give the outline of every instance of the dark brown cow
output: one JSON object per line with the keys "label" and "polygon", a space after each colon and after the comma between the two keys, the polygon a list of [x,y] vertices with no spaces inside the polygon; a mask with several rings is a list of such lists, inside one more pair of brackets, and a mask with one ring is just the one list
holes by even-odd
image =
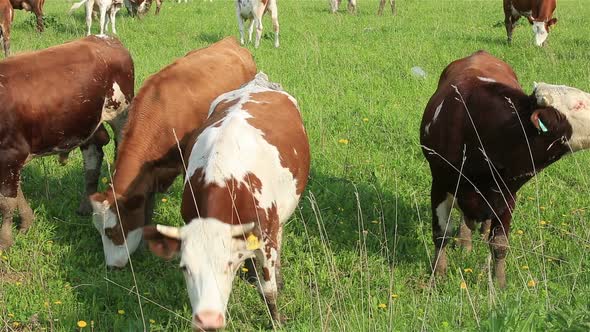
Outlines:
{"label": "dark brown cow", "polygon": [[[86,173],[86,194],[79,208],[89,210],[88,193],[96,192],[103,155],[102,148],[110,139],[102,123],[106,121],[110,123],[116,133],[120,131],[125,115],[126,107],[133,97],[134,75],[132,58],[122,44],[115,38],[90,36],[86,38],[43,50],[10,57],[0,62],[0,86],[2,90],[0,97],[0,173],[0,211],[4,217],[0,236],[0,250],[12,244],[12,221],[14,210],[18,207],[21,218],[21,231],[25,230],[32,224],[33,214],[25,199],[19,184],[21,169],[33,157],[69,151],[80,145],[82,151]],[[43,91],[42,95],[33,96],[31,91]]]}
{"label": "dark brown cow", "polygon": [[0,0],[0,37],[3,42],[5,57],[8,57],[10,52],[10,32],[11,26],[13,19],[13,10],[12,6],[8,0]]}
{"label": "dark brown cow", "polygon": [[505,17],[505,24],[509,44],[512,40],[512,34],[515,24],[521,16],[526,17],[533,27],[533,31],[535,35],[535,42],[537,46],[543,46],[548,36],[549,30],[551,26],[557,23],[557,18],[552,18],[556,5],[556,0],[504,0],[503,2]]}
{"label": "dark brown cow", "polygon": [[13,8],[21,10],[30,11],[34,13],[36,17],[37,21],[37,29],[40,33],[44,31],[43,15],[43,10],[44,0],[10,0]]}
{"label": "dark brown cow", "polygon": [[144,237],[150,241],[150,248],[158,255],[168,258],[180,253],[193,311],[193,328],[199,331],[223,328],[226,322],[225,315],[235,273],[245,260],[255,257],[259,264],[259,289],[274,320],[280,322],[277,300],[280,277],[280,257],[283,227],[295,209],[307,182],[310,164],[309,145],[296,100],[281,89],[280,85],[269,82],[265,74],[259,73],[253,81],[239,89],[221,96],[210,106],[213,111],[202,130],[190,139],[184,154],[188,164],[182,204],[182,216],[187,225],[181,228],[160,225],[146,227]]}
{"label": "dark brown cow", "polygon": [[588,147],[590,132],[590,98],[569,93],[571,100],[566,104],[574,106],[555,108],[544,105],[556,105],[540,95],[526,95],[521,88],[513,71],[509,65],[485,52],[481,51],[470,56],[453,62],[443,71],[436,91],[426,107],[421,126],[420,135],[423,152],[430,165],[432,176],[431,200],[433,236],[436,252],[433,267],[438,274],[445,273],[447,267],[445,247],[452,233],[449,223],[451,207],[457,207],[462,211],[464,219],[460,232],[461,244],[471,249],[471,233],[476,223],[491,220],[490,245],[495,263],[495,274],[500,286],[505,286],[505,259],[508,247],[508,237],[517,191],[538,172],[559,159],[566,153]]}
{"label": "dark brown cow", "polygon": [[125,240],[130,253],[134,252],[142,238],[142,227],[150,221],[154,204],[154,193],[165,191],[184,169],[175,136],[179,139],[181,149],[185,145],[189,134],[200,128],[206,119],[210,104],[219,95],[237,88],[252,79],[256,72],[256,66],[249,51],[239,46],[235,38],[227,38],[206,48],[190,52],[148,79],[141,88],[130,107],[130,119],[124,130],[123,140],[119,148],[112,188],[103,193],[97,193],[91,197],[94,211],[94,224],[102,236],[104,251],[107,265],[121,267],[127,264],[128,258]]}
{"label": "dark brown cow", "polygon": [[[141,15],[146,15],[149,10],[154,0],[123,0],[129,14],[133,16],[141,17]],[[163,0],[156,0],[156,8],[155,15],[158,15],[160,11]]]}

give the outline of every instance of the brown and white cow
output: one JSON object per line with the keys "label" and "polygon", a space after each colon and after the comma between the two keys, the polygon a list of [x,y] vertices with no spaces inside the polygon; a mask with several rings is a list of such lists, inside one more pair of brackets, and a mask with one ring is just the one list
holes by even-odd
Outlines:
{"label": "brown and white cow", "polygon": [[552,17],[556,7],[556,0],[504,0],[503,4],[505,16],[505,24],[509,44],[512,40],[512,34],[515,24],[521,16],[525,16],[532,25],[535,36],[535,44],[538,46],[543,46],[548,36],[549,30],[551,26],[557,24],[557,18]]}
{"label": "brown and white cow", "polygon": [[[131,16],[135,16],[140,17],[148,12],[154,0],[123,0],[128,12]],[[163,0],[156,0],[156,8],[155,15],[158,15],[160,11]]]}
{"label": "brown and white cow", "polygon": [[[80,205],[80,212],[89,212],[88,194],[96,191],[103,156],[102,147],[110,140],[102,122],[108,122],[117,134],[126,117],[126,108],[133,96],[134,82],[134,67],[130,54],[118,40],[113,38],[91,36],[85,38],[39,51],[16,55],[0,62],[0,86],[2,90],[0,97],[0,162],[0,211],[3,217],[3,223],[0,232],[0,250],[12,245],[12,220],[14,211],[18,208],[21,218],[21,231],[26,230],[33,222],[33,213],[25,199],[19,183],[21,171],[25,164],[34,157],[69,151],[79,146],[83,153],[86,181],[86,193]],[[35,96],[33,92],[41,91],[43,95]]]}
{"label": "brown and white cow", "polygon": [[240,35],[240,41],[243,46],[244,44],[244,23],[249,20],[251,21],[249,28],[249,42],[252,42],[252,35],[254,26],[256,26],[256,31],[255,48],[259,47],[263,29],[262,19],[265,12],[270,12],[275,34],[274,46],[278,48],[279,46],[279,30],[278,13],[277,0],[236,0],[236,9]]}
{"label": "brown and white cow", "polygon": [[165,191],[184,170],[176,139],[179,139],[180,148],[184,147],[190,134],[199,129],[206,119],[211,102],[220,95],[237,88],[252,79],[256,72],[256,66],[250,53],[247,49],[240,47],[235,38],[227,38],[208,47],[190,52],[150,77],[141,88],[130,107],[128,123],[125,127],[122,142],[119,148],[111,189],[91,196],[94,213],[94,223],[102,238],[106,265],[120,267],[126,265],[128,258],[127,249],[131,254],[137,249],[142,237],[142,227],[150,222],[153,213],[154,193]]}
{"label": "brown and white cow", "polygon": [[[337,12],[342,1],[343,0],[330,0],[331,10],[332,14]],[[347,7],[349,12],[355,14],[357,10],[357,0],[348,0],[348,7]]]}
{"label": "brown and white cow", "polygon": [[189,141],[185,154],[188,165],[182,204],[182,215],[187,225],[179,228],[161,225],[145,227],[144,235],[154,253],[168,259],[179,253],[193,311],[193,328],[200,331],[223,328],[226,323],[225,314],[236,271],[246,259],[255,258],[261,267],[259,274],[259,291],[266,301],[273,320],[280,322],[277,300],[280,277],[280,257],[283,227],[295,209],[306,185],[310,166],[309,144],[296,100],[275,83],[270,83],[265,74],[259,73],[255,79],[238,90],[227,93],[216,99],[211,106],[212,112],[202,130]]}
{"label": "brown and white cow", "polygon": [[10,32],[14,14],[12,6],[8,0],[0,0],[0,38],[2,39],[5,57],[8,57],[10,52]]}
{"label": "brown and white cow", "polygon": [[431,198],[433,239],[436,251],[433,266],[437,274],[444,274],[447,268],[445,247],[452,234],[452,227],[449,223],[451,210],[454,206],[460,209],[464,218],[459,233],[460,243],[471,250],[471,234],[476,222],[491,222],[489,238],[495,265],[495,275],[500,286],[505,286],[505,260],[508,248],[508,237],[517,191],[536,174],[569,152],[590,147],[590,97],[586,94],[569,93],[564,98],[543,84],[536,88],[537,95],[528,95],[523,92],[513,71],[508,64],[483,51],[479,51],[468,57],[454,61],[443,71],[436,91],[426,107],[421,125],[420,136],[423,152],[430,165],[432,177]]}
{"label": "brown and white cow", "polygon": [[15,10],[16,9],[28,11],[32,12],[35,14],[37,21],[37,29],[40,33],[44,31],[43,15],[43,7],[45,0],[9,0]]}
{"label": "brown and white cow", "polygon": [[91,35],[92,20],[96,13],[100,13],[100,19],[99,23],[101,36],[108,31],[108,23],[111,22],[112,30],[113,34],[117,34],[116,29],[116,15],[124,2],[121,0],[82,0],[74,4],[73,4],[69,11],[69,15],[75,10],[85,4],[86,14],[87,35]]}

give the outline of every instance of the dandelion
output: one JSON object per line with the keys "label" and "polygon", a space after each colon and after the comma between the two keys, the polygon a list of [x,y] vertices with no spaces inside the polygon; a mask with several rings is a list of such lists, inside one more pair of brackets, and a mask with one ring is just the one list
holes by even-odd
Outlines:
{"label": "dandelion", "polygon": [[260,248],[260,243],[258,237],[252,233],[246,238],[247,248],[249,250],[255,250]]}
{"label": "dandelion", "polygon": [[20,323],[18,322],[13,322],[12,326],[13,324],[13,328],[14,326],[15,328],[20,326]]}
{"label": "dandelion", "polygon": [[387,308],[387,305],[384,303],[380,303],[379,305],[378,303],[378,308],[383,309]]}
{"label": "dandelion", "polygon": [[2,259],[6,261],[8,260],[8,256],[4,255],[2,255]]}
{"label": "dandelion", "polygon": [[47,301],[45,301],[44,304],[45,307],[49,307],[49,302]]}
{"label": "dandelion", "polygon": [[534,197],[529,196],[528,199],[532,201],[533,199],[534,201]]}
{"label": "dandelion", "polygon": [[82,329],[83,327],[84,329],[87,325],[87,324],[84,320],[81,320],[77,322],[77,326]]}
{"label": "dandelion", "polygon": [[103,177],[101,180],[102,183],[105,184],[109,181],[108,180],[107,177]]}
{"label": "dandelion", "polygon": [[526,265],[524,265],[520,268],[523,270],[529,270],[529,267]]}
{"label": "dandelion", "polygon": [[47,243],[47,244],[51,244],[49,245],[53,244],[53,241],[52,240],[48,240]]}
{"label": "dandelion", "polygon": [[243,268],[242,266],[241,271],[245,273],[246,272],[248,272],[248,268],[244,267]]}
{"label": "dandelion", "polygon": [[523,235],[524,233],[524,231],[520,229],[515,232],[519,235]]}
{"label": "dandelion", "polygon": [[369,119],[365,117],[365,118],[362,119],[363,122],[368,122],[369,120]]}
{"label": "dandelion", "polygon": [[15,283],[16,286],[21,286],[22,284],[23,283],[18,281],[16,282]]}
{"label": "dandelion", "polygon": [[467,285],[463,280],[460,284],[460,288],[463,289],[467,289]]}
{"label": "dandelion", "polygon": [[542,226],[548,225],[547,224],[548,222],[544,220],[542,220],[538,223]]}
{"label": "dandelion", "polygon": [[391,293],[391,297],[394,299],[399,298],[399,294],[394,294],[396,293],[392,294]]}
{"label": "dandelion", "polygon": [[470,268],[465,268],[464,271],[466,273],[473,273],[473,270]]}
{"label": "dandelion", "polygon": [[10,313],[8,313],[8,317],[14,318],[14,314]]}
{"label": "dandelion", "polygon": [[533,280],[529,280],[527,284],[528,287],[532,287],[531,288],[536,286],[536,282]]}
{"label": "dandelion", "polygon": [[121,309],[120,309],[116,312],[120,315],[124,315],[125,314],[125,310]]}
{"label": "dandelion", "polygon": [[160,200],[164,203],[165,203],[169,200],[167,198],[163,198]]}
{"label": "dandelion", "polygon": [[543,206],[540,206],[541,211],[542,210],[545,210],[547,208]]}
{"label": "dandelion", "polygon": [[157,322],[153,319],[149,319],[149,323],[151,324],[155,324]]}
{"label": "dandelion", "polygon": [[343,144],[345,145],[349,143],[349,140],[347,139],[340,139],[338,142],[338,143]]}
{"label": "dandelion", "polygon": [[378,224],[381,223],[377,220],[372,220],[371,223],[374,224]]}
{"label": "dandelion", "polygon": [[53,304],[60,305],[62,304],[62,302],[58,300],[53,302],[55,303]]}

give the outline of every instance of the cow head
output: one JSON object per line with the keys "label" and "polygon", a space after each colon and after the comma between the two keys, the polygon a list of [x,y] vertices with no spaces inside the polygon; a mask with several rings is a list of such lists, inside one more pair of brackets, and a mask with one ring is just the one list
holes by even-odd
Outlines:
{"label": "cow head", "polygon": [[535,42],[537,46],[543,46],[548,36],[549,31],[551,26],[555,25],[557,22],[557,18],[550,18],[552,19],[540,21],[533,19],[533,30],[535,37]]}
{"label": "cow head", "polygon": [[118,199],[119,206],[116,205],[113,198],[102,193],[97,193],[90,196],[90,200],[93,210],[93,222],[95,227],[99,232],[102,239],[104,255],[107,266],[114,267],[123,267],[127,264],[129,256],[137,249],[142,238],[142,229],[139,224],[136,228],[128,227],[134,224],[129,222],[126,226],[120,223],[119,216],[125,220],[130,220],[143,219],[144,215],[136,215],[138,208],[142,203],[139,198],[128,200]]}
{"label": "cow head", "polygon": [[249,250],[244,239],[246,233],[254,229],[254,223],[239,225],[230,225],[213,218],[198,218],[181,228],[162,225],[144,227],[144,238],[148,241],[150,250],[159,256],[168,260],[180,253],[180,266],[183,271],[192,308],[193,318],[193,330],[213,330],[222,328],[226,325],[225,314],[235,275],[237,270],[246,259],[254,257],[254,250]]}
{"label": "cow head", "polygon": [[564,117],[571,126],[572,130],[572,134],[569,143],[573,151],[590,148],[590,94],[575,88],[562,85],[554,85],[543,83],[535,83],[534,94],[539,105],[543,107],[550,107],[556,109],[559,114]]}

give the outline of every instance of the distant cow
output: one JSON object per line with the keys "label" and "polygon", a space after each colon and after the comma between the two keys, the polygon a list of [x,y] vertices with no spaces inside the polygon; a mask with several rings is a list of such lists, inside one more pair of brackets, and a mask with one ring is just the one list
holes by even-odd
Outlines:
{"label": "distant cow", "polygon": [[115,24],[117,11],[118,12],[122,5],[122,0],[83,0],[77,3],[76,3],[70,8],[69,13],[71,13],[86,3],[86,13],[87,35],[91,34],[93,12],[98,11],[100,14],[100,33],[101,35],[108,31],[108,21],[111,20],[112,30],[113,34],[117,34]]}
{"label": "distant cow", "polygon": [[43,10],[44,0],[9,0],[13,8],[21,10],[30,11],[34,13],[36,17],[37,21],[37,29],[40,33],[44,31],[43,15]]}
{"label": "distant cow", "polygon": [[505,17],[505,23],[509,44],[512,40],[512,34],[515,24],[521,16],[525,16],[533,27],[533,31],[535,35],[535,42],[537,46],[542,46],[545,42],[548,36],[549,30],[551,26],[557,23],[557,18],[552,18],[556,5],[556,0],[504,0],[503,2]]}
{"label": "distant cow", "polygon": [[485,52],[480,51],[470,56],[453,62],[442,73],[437,89],[426,107],[421,125],[420,136],[423,152],[430,165],[432,176],[431,200],[433,236],[436,252],[433,265],[437,273],[444,274],[447,267],[445,247],[452,234],[452,228],[449,224],[451,207],[459,207],[464,218],[459,237],[464,246],[471,249],[471,232],[475,227],[475,223],[491,220],[490,245],[495,264],[495,275],[500,286],[505,286],[505,259],[508,247],[508,237],[517,191],[536,174],[569,152],[589,147],[590,99],[583,99],[582,95],[568,94],[567,107],[561,106],[557,109],[548,105],[556,104],[561,99],[545,93],[545,98],[525,94],[519,84],[515,74],[509,65]]}
{"label": "distant cow", "polygon": [[0,37],[3,42],[5,57],[8,57],[10,52],[10,32],[11,26],[13,19],[13,10],[12,6],[8,0],[0,0]]}
{"label": "distant cow", "polygon": [[[148,12],[154,0],[123,0],[128,12],[131,16],[135,16],[140,17]],[[156,0],[156,8],[155,15],[158,15],[160,11],[163,0]]]}
{"label": "distant cow", "polygon": [[167,190],[176,178],[184,169],[176,137],[181,149],[187,143],[188,135],[198,130],[206,119],[210,104],[219,95],[237,88],[252,79],[256,72],[256,66],[249,51],[239,46],[235,38],[227,38],[206,48],[192,51],[147,79],[130,106],[129,120],[124,130],[124,136],[118,151],[111,189],[91,196],[94,213],[94,223],[102,238],[105,257],[107,265],[121,267],[127,264],[128,259],[125,241],[130,254],[134,252],[139,244],[142,236],[142,227],[150,222],[153,212],[155,193]]}
{"label": "distant cow", "polygon": [[244,23],[249,20],[251,21],[249,28],[249,42],[251,42],[254,25],[256,27],[256,33],[255,48],[259,47],[263,29],[262,20],[263,16],[266,11],[270,12],[275,34],[274,46],[278,48],[279,46],[279,30],[278,13],[277,0],[236,0],[236,6],[237,16],[240,34],[240,41],[243,46],[244,44]]}
{"label": "distant cow", "polygon": [[[21,231],[26,230],[33,222],[33,213],[25,199],[19,183],[21,171],[25,164],[34,157],[69,151],[80,146],[84,160],[86,175],[86,194],[80,205],[81,212],[89,212],[88,194],[96,191],[103,156],[102,147],[110,140],[102,123],[107,121],[118,134],[126,116],[125,111],[133,96],[134,80],[133,62],[129,53],[118,40],[108,37],[92,36],[39,51],[20,54],[0,61],[0,102],[3,106],[0,110],[0,211],[3,217],[3,223],[0,232],[0,250],[12,245],[12,220],[14,211],[18,208],[21,218]],[[43,93],[34,97],[34,91]]]}
{"label": "distant cow", "polygon": [[212,112],[202,130],[189,140],[185,154],[188,165],[182,204],[182,217],[188,225],[180,228],[161,225],[145,227],[144,236],[150,243],[150,249],[158,255],[168,259],[179,253],[193,310],[193,327],[199,331],[223,328],[226,324],[225,315],[234,277],[238,269],[246,259],[255,257],[259,264],[259,290],[265,300],[274,321],[281,321],[277,305],[278,288],[281,283],[280,260],[283,226],[294,211],[305,188],[310,166],[309,144],[296,101],[278,85],[268,82],[265,74],[258,74],[256,79],[238,90],[221,95],[211,106]]}
{"label": "distant cow", "polygon": [[[348,0],[348,11],[353,14],[356,13],[357,9],[357,0]],[[342,1],[343,0],[330,0],[332,14],[337,12]]]}

